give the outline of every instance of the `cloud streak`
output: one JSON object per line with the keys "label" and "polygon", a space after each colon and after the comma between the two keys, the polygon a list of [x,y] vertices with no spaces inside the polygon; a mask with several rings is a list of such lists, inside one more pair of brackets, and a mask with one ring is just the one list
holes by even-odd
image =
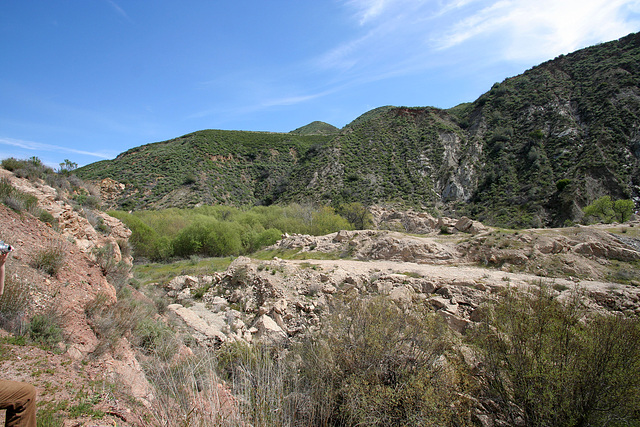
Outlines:
{"label": "cloud streak", "polygon": [[44,151],[62,153],[68,153],[84,155],[95,157],[103,159],[108,159],[112,157],[102,152],[93,152],[75,149],[59,146],[41,143],[10,138],[4,138],[0,137],[0,144],[21,148],[30,151],[35,151],[37,152]]}
{"label": "cloud streak", "polygon": [[116,12],[127,20],[127,21],[132,22],[131,18],[129,16],[115,1],[111,0],[106,0]]}
{"label": "cloud streak", "polygon": [[[429,69],[442,56],[455,48],[482,42],[480,49],[486,50],[486,60],[492,62],[506,61],[531,62],[552,58],[561,53],[567,53],[596,43],[615,39],[637,30],[640,25],[640,0],[458,0],[445,2],[433,0],[347,0],[344,4],[356,25],[354,35],[315,59],[317,67],[342,72],[345,79],[353,79],[365,71],[381,75],[394,75]],[[460,61],[465,60],[464,55],[457,55]]]}
{"label": "cloud streak", "polygon": [[633,12],[640,4],[638,0],[499,0],[499,1],[482,1],[482,7],[453,24],[443,36],[434,38],[435,47],[439,50],[445,50],[472,41],[477,38],[502,38],[503,42],[497,53],[503,60],[538,60],[569,52],[599,42],[615,39],[637,30],[639,21],[637,16],[633,17]]}

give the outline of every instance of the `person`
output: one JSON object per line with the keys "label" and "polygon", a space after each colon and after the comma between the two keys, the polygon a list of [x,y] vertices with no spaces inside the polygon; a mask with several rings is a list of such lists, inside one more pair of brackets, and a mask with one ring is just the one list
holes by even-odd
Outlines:
{"label": "person", "polygon": [[[5,417],[5,426],[8,427],[36,427],[36,390],[32,385],[22,382],[0,379],[0,410],[6,410]],[[0,256],[0,297],[4,294],[5,271],[5,263],[9,253],[2,253]]]}

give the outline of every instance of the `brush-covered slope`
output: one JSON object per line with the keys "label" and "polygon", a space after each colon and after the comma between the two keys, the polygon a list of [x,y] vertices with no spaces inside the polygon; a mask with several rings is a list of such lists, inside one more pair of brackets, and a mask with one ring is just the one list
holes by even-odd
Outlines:
{"label": "brush-covered slope", "polygon": [[471,105],[457,112],[462,122],[468,126],[468,137],[482,145],[481,167],[478,171],[478,185],[473,191],[471,213],[480,218],[508,224],[511,218],[517,218],[525,225],[561,224],[580,215],[580,208],[603,195],[610,195],[614,198],[640,198],[640,34],[633,34],[619,40],[585,49],[550,61],[497,85]]}
{"label": "brush-covered slope", "polygon": [[365,113],[335,135],[307,135],[332,129],[315,122],[288,134],[211,131],[198,132],[169,142],[152,144],[125,152],[113,161],[101,162],[78,170],[82,178],[112,178],[128,185],[118,204],[134,207],[186,206],[201,203],[265,203],[309,200],[337,203],[357,200],[366,204],[390,202],[441,208],[449,214],[467,214],[487,223],[514,226],[562,225],[581,216],[581,207],[604,195],[620,198],[640,198],[640,34],[632,34],[627,37],[562,56],[495,85],[477,100],[448,110],[425,107],[381,107]]}
{"label": "brush-covered slope", "polygon": [[[316,151],[311,151],[298,163],[280,197],[285,200],[311,199],[336,202],[361,201],[367,204],[392,201],[400,201],[413,204],[432,205],[443,200],[467,199],[472,195],[464,189],[449,185],[449,177],[454,175],[465,183],[465,188],[473,188],[476,182],[466,182],[474,177],[473,171],[477,148],[470,146],[473,142],[466,138],[464,130],[456,124],[454,117],[445,111],[432,108],[383,107],[367,113],[350,124],[333,140]],[[469,172],[463,169],[468,166]]]}
{"label": "brush-covered slope", "polygon": [[319,121],[314,121],[314,122],[296,129],[289,133],[303,135],[314,135],[318,134],[321,135],[334,135],[339,133],[340,129],[332,125],[325,122]]}
{"label": "brush-covered slope", "polygon": [[604,194],[616,198],[639,198],[640,192],[640,35],[633,34],[620,40],[592,47],[549,61],[518,76],[496,84],[476,101],[447,110],[430,108],[382,107],[368,112],[346,127],[341,134],[318,152],[297,165],[280,198],[291,199],[311,197],[322,200],[358,200],[369,203],[399,200],[424,205],[443,205],[489,223],[516,226],[560,225],[580,217],[582,207]]}
{"label": "brush-covered slope", "polygon": [[196,132],[168,141],[150,144],[131,149],[119,155],[116,159],[97,162],[78,169],[77,174],[84,179],[99,180],[110,178],[126,186],[115,202],[116,207],[128,209],[182,207],[194,206],[198,204],[218,204],[248,205],[270,203],[271,195],[282,180],[289,175],[292,168],[311,146],[322,146],[330,137],[323,135],[303,135],[239,131],[205,130]]}

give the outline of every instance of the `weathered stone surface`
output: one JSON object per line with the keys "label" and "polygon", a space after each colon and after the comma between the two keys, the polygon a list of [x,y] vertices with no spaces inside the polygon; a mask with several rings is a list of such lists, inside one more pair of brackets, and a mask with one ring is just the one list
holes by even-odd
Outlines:
{"label": "weathered stone surface", "polygon": [[415,292],[413,288],[409,286],[403,285],[392,289],[389,293],[389,297],[393,300],[397,302],[405,305],[409,305],[412,301],[415,294]]}
{"label": "weathered stone surface", "polygon": [[225,342],[229,340],[228,336],[223,331],[226,324],[225,317],[222,313],[216,313],[206,310],[203,304],[196,304],[189,309],[179,304],[171,304],[166,308],[173,312],[185,322],[187,326],[196,332],[194,335],[200,342],[207,345],[211,345],[218,340],[221,342]]}
{"label": "weathered stone surface", "polygon": [[288,336],[281,327],[274,321],[276,320],[265,314],[258,317],[251,327],[256,329],[255,338],[268,345],[282,345],[288,340]]}

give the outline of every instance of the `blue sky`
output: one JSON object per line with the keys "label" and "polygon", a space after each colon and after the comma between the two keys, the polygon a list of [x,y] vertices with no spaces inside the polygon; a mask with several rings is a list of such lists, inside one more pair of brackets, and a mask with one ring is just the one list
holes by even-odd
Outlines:
{"label": "blue sky", "polygon": [[54,168],[66,158],[81,165],[113,157],[129,148],[172,138],[201,129],[221,129],[287,132],[318,119],[341,127],[368,110],[384,105],[449,107],[474,100],[496,83],[556,56],[640,30],[640,0],[174,0],[4,0],[0,2],[0,158],[36,156]]}

